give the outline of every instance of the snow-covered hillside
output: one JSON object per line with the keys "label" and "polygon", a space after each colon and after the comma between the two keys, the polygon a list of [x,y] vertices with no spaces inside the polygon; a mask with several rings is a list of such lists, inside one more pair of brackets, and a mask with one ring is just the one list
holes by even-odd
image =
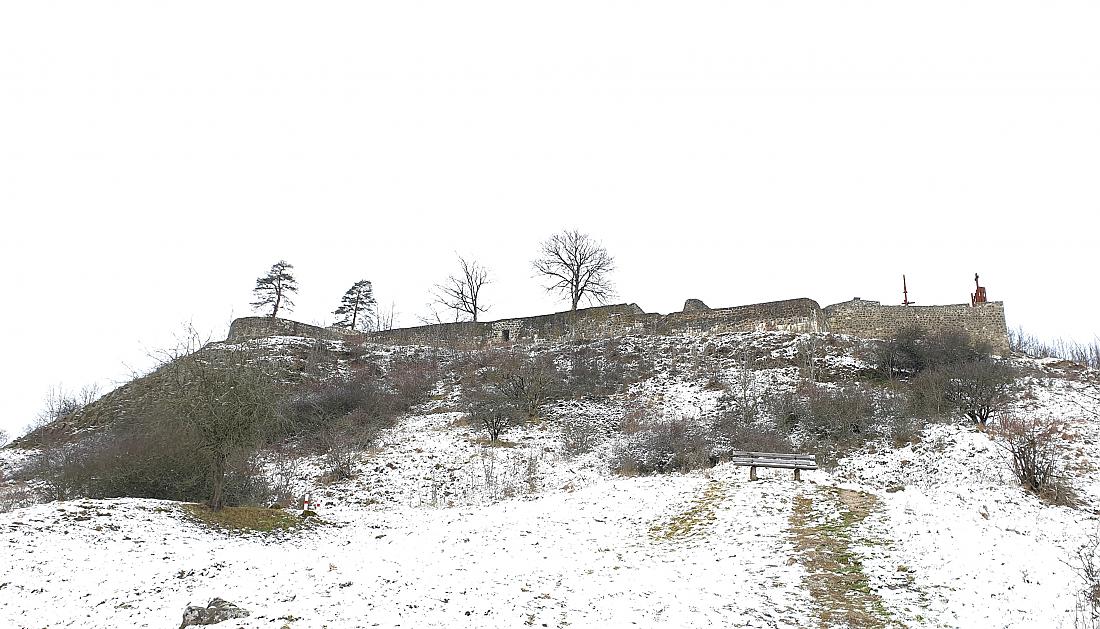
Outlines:
{"label": "snow-covered hillside", "polygon": [[[310,497],[321,520],[291,532],[242,534],[210,529],[192,518],[179,503],[132,499],[63,501],[32,505],[0,514],[0,627],[177,627],[184,609],[220,596],[251,612],[220,627],[831,627],[1073,627],[1076,593],[1083,585],[1071,565],[1073,553],[1096,532],[1100,479],[1092,465],[1100,456],[1100,431],[1088,414],[1087,373],[1019,358],[1030,375],[1016,413],[1072,420],[1071,448],[1081,507],[1049,506],[1017,486],[1005,458],[987,434],[962,423],[932,424],[903,448],[881,438],[841,458],[835,467],[804,473],[799,483],[785,470],[760,470],[761,481],[749,482],[747,469],[726,463],[689,473],[626,478],[612,473],[609,461],[622,436],[615,428],[623,416],[642,403],[690,420],[705,417],[722,402],[709,374],[658,358],[653,374],[618,396],[557,401],[542,419],[506,433],[507,447],[490,447],[455,408],[453,383],[442,382],[433,400],[402,419],[356,458],[357,477],[335,484],[321,484],[322,460],[308,457],[279,465],[298,495]],[[792,386],[799,370],[791,364],[799,337],[768,333],[709,339],[637,339],[626,343],[680,343],[688,352],[658,346],[655,356],[695,355],[750,343],[775,358],[759,376],[777,387]],[[862,366],[843,343],[820,359],[834,373],[853,373]],[[587,424],[594,441],[582,450],[568,446],[562,427]],[[731,383],[740,376],[733,351],[716,375]],[[7,449],[3,455],[9,470],[28,455]]]}

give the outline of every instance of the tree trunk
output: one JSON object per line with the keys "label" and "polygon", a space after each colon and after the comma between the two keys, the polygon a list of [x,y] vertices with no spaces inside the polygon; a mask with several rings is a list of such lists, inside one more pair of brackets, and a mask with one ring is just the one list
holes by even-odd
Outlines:
{"label": "tree trunk", "polygon": [[212,493],[209,505],[213,511],[221,510],[224,506],[225,499],[224,494],[226,470],[228,456],[221,453],[215,455],[211,471]]}

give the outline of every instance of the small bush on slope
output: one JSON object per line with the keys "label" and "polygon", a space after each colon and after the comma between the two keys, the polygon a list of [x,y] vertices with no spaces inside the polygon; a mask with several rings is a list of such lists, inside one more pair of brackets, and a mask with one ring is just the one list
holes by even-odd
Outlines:
{"label": "small bush on slope", "polygon": [[611,469],[619,474],[629,476],[673,472],[686,472],[711,465],[714,445],[712,432],[703,427],[681,418],[671,418],[656,417],[642,420],[613,447],[611,458]]}
{"label": "small bush on slope", "polygon": [[1073,491],[1063,476],[1066,439],[1064,423],[1055,420],[1011,417],[1003,417],[991,433],[995,444],[1008,456],[1014,475],[1024,488],[1053,504],[1071,505],[1076,503]]}

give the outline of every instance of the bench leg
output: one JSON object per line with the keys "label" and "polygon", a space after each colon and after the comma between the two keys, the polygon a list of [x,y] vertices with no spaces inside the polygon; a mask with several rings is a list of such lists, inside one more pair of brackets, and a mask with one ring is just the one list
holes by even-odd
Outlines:
{"label": "bench leg", "polygon": [[757,479],[757,470],[756,466],[750,466],[750,475],[749,480],[752,481],[756,481]]}
{"label": "bench leg", "polygon": [[794,470],[794,480],[798,481],[802,481],[801,480],[800,472],[801,470],[797,468],[795,469]]}

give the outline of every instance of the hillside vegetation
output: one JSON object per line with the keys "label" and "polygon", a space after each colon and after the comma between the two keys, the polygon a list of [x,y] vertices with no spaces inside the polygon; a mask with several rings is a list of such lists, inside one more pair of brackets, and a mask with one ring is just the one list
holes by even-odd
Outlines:
{"label": "hillside vegetation", "polygon": [[[190,604],[221,596],[253,612],[240,626],[446,625],[477,615],[479,626],[631,624],[693,627],[710,623],[765,627],[1070,626],[1087,621],[1096,610],[1083,554],[1096,527],[1096,371],[1063,361],[995,357],[963,336],[907,330],[885,343],[840,336],[770,332],[716,335],[645,335],[476,350],[364,344],[282,337],[214,344],[173,361],[4,450],[1,531],[8,533],[13,561],[0,578],[21,595],[0,602],[0,617],[12,625],[158,626]],[[814,453],[821,468],[796,483],[787,470],[761,470],[758,483],[725,459],[737,450]],[[227,391],[256,421],[228,423],[215,412],[205,424],[201,400],[225,400]],[[128,574],[106,579],[91,567],[121,556]],[[216,517],[190,503],[219,502],[243,510]],[[79,611],[86,596],[100,603],[93,614]]]}

